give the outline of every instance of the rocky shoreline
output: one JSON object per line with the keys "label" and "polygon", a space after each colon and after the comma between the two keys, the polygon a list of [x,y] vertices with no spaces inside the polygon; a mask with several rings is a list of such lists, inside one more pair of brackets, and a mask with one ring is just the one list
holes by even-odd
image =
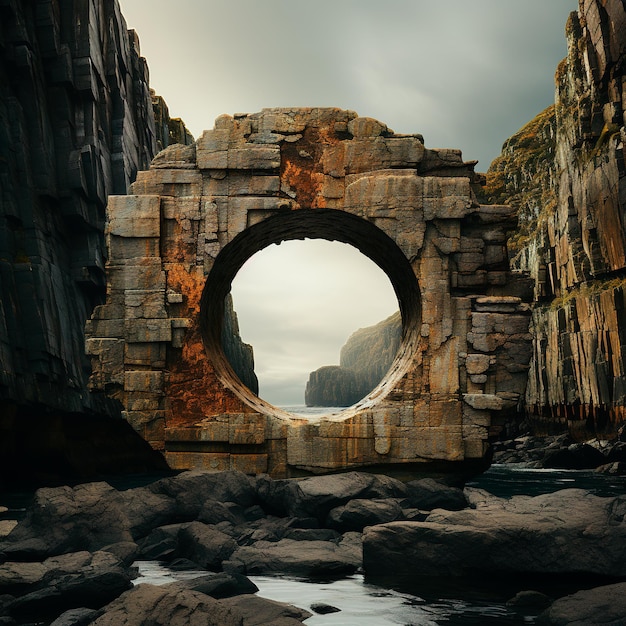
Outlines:
{"label": "rocky shoreline", "polygon": [[542,437],[525,434],[512,439],[496,442],[493,446],[493,463],[504,464],[517,464],[528,468],[543,469],[592,470],[608,474],[626,475],[626,433],[620,432],[618,438],[613,440],[594,439],[583,442],[577,442],[567,433],[551,436]]}
{"label": "rocky shoreline", "polygon": [[[363,571],[367,577],[409,576],[415,581],[444,577],[459,580],[501,576],[520,586],[512,603],[535,603],[540,622],[548,624],[592,623],[579,621],[581,597],[586,608],[612,593],[611,611],[626,621],[626,607],[616,600],[626,591],[626,571],[626,496],[603,498],[575,488],[535,497],[499,498],[479,489],[450,487],[429,478],[404,483],[386,476],[354,472],[301,479],[273,480],[266,476],[253,477],[237,472],[212,473],[186,472],[122,492],[103,482],[38,490],[24,518],[0,542],[0,624],[53,624],[59,626],[138,624],[215,624],[219,626],[265,624],[287,626],[301,623],[312,613],[255,596],[256,588],[247,576],[263,574],[282,574],[333,579]],[[207,570],[207,574],[197,579],[163,585],[134,584],[136,560],[167,562],[171,568]],[[545,575],[578,579],[582,592],[554,601],[539,593],[529,593],[528,581]],[[609,588],[587,589],[594,584],[613,583]]]}

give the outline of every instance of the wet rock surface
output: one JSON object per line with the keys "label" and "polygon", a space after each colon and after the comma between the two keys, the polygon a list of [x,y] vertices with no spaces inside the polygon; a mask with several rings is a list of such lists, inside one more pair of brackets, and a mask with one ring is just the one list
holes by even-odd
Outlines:
{"label": "wet rock surface", "polygon": [[507,501],[480,490],[465,489],[472,507],[461,511],[433,511],[424,522],[394,522],[366,528],[363,535],[364,565],[366,572],[379,575],[404,573],[416,576],[470,576],[474,573],[486,575],[562,574],[584,576],[626,577],[626,525],[624,519],[626,496],[603,498],[578,489],[570,489],[533,497],[516,495]]}
{"label": "wet rock surface", "polygon": [[621,475],[626,474],[626,443],[619,439],[610,441],[594,439],[586,442],[575,442],[569,434],[544,437],[538,437],[528,434],[509,440],[494,442],[493,462],[500,464],[518,464],[525,467],[539,469],[594,470],[608,474]]}
{"label": "wet rock surface", "polygon": [[[588,584],[611,577],[626,580],[626,496],[604,498],[576,488],[539,496],[497,497],[479,489],[455,489],[429,478],[405,483],[390,478],[361,473],[287,480],[252,478],[237,472],[213,474],[193,471],[160,480],[146,486],[119,492],[103,483],[40,490],[25,517],[0,545],[0,617],[23,624],[36,618],[45,623],[139,624],[142,613],[156,624],[176,624],[197,614],[208,624],[299,624],[309,613],[254,596],[256,588],[247,575],[291,575],[334,580],[360,571],[370,578],[411,576],[413,580],[430,581],[442,576],[465,580],[492,575],[520,586],[511,606],[531,607],[539,613],[548,600],[541,594],[527,591],[528,576],[562,576]],[[132,558],[156,559],[176,570],[206,570],[205,576],[156,587],[142,583],[130,590],[135,575]],[[42,528],[46,527],[52,539],[42,542]]]}
{"label": "wet rock surface", "polygon": [[[136,624],[142,610],[157,624],[179,623],[173,607],[180,605],[186,620],[193,611],[220,624],[293,624],[300,623],[309,613],[248,595],[257,590],[245,574],[293,574],[303,576],[336,578],[362,571],[362,526],[388,519],[413,519],[419,499],[426,493],[425,504],[448,499],[454,509],[464,497],[461,491],[428,479],[407,485],[389,477],[353,472],[341,475],[275,481],[267,477],[252,478],[239,472],[211,473],[193,471],[162,479],[143,487],[119,491],[102,482],[69,487],[39,489],[23,519],[0,544],[0,613],[22,624],[36,617],[48,623]],[[173,569],[206,569],[207,576],[155,588],[144,584],[129,590],[136,573],[131,563],[134,558],[155,559],[172,564]]]}
{"label": "wet rock surface", "polygon": [[538,624],[557,626],[586,626],[603,624],[618,626],[626,622],[626,583],[618,583],[580,591],[557,600],[544,612],[539,616]]}

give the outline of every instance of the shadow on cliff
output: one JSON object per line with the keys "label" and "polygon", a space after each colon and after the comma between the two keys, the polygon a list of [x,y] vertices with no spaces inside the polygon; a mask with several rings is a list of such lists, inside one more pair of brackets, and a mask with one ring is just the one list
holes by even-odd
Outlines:
{"label": "shadow on cliff", "polygon": [[4,410],[0,416],[0,492],[25,487],[35,487],[77,483],[95,480],[110,476],[134,474],[171,473],[162,455],[154,450],[122,418],[96,417],[88,419],[82,414],[20,408],[16,410]]}

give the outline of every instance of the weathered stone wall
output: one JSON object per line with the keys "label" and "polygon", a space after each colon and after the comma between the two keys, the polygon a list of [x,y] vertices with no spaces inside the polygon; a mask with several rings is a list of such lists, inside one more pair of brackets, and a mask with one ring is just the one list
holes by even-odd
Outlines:
{"label": "weathered stone wall", "polygon": [[84,325],[95,305],[104,300],[106,250],[104,240],[105,207],[109,193],[125,194],[137,171],[146,168],[156,152],[158,136],[169,135],[169,119],[163,115],[156,129],[145,60],[140,56],[138,39],[133,31],[128,31],[116,0],[7,0],[0,3],[0,417],[15,416],[25,407],[76,413],[119,414],[119,407],[100,396],[88,393],[86,385],[91,366],[84,354]]}
{"label": "weathered stone wall", "polygon": [[[320,472],[360,466],[460,465],[485,458],[490,432],[502,414],[515,409],[524,387],[530,350],[529,309],[518,296],[526,294],[528,281],[509,272],[505,232],[516,224],[509,206],[482,206],[476,201],[473,163],[464,163],[458,150],[427,150],[420,135],[396,135],[380,122],[338,109],[269,109],[253,115],[224,116],[191,147],[170,147],[155,158],[149,171],[139,173],[130,196],[111,196],[108,207],[108,303],[96,309],[87,329],[87,347],[93,358],[93,389],[104,390],[124,404],[126,419],[176,468],[238,469],[284,476],[304,471]],[[238,380],[224,356],[221,339],[225,298],[235,275],[248,258],[271,243],[305,236],[339,240],[354,245],[386,271],[398,297],[403,323],[402,344],[389,374],[367,398],[341,415],[314,423],[293,419],[255,396]]]}
{"label": "weathered stone wall", "polygon": [[[623,3],[606,0],[580,0],[578,13],[571,14],[567,24],[568,55],[556,72],[556,104],[507,143],[503,155],[488,174],[488,194],[495,192],[499,202],[521,197],[520,212],[528,227],[517,235],[518,267],[529,270],[536,280],[536,300],[532,326],[534,351],[526,398],[527,411],[546,428],[567,426],[581,437],[614,433],[625,421],[626,386],[625,369],[626,343],[626,188],[624,151],[626,102],[625,97],[626,13]],[[533,178],[519,178],[528,162],[533,164]],[[528,128],[547,131],[529,133]]]}

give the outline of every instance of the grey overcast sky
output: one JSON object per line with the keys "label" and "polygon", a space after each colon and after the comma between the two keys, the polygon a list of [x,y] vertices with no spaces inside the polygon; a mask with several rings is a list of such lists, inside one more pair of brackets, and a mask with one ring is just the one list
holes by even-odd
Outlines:
{"label": "grey overcast sky", "polygon": [[[579,6],[575,0],[239,0],[119,0],[128,25],[139,33],[142,54],[148,59],[152,87],[167,100],[171,115],[182,117],[196,138],[222,113],[255,112],[269,106],[336,106],[378,119],[399,133],[422,133],[427,147],[461,148],[465,160],[479,160],[477,171],[485,171],[507,138],[554,100],[554,69],[567,52],[564,31],[568,14]],[[277,250],[267,249],[256,273],[246,267],[235,280],[234,296],[244,339],[254,344],[262,397],[276,404],[302,403],[302,389],[311,369],[338,362],[338,348],[353,330],[384,318],[396,305],[378,307],[387,297],[372,277],[372,270],[346,258],[345,251],[319,247],[304,254],[303,262],[289,246],[281,244],[283,257],[276,262]],[[290,284],[295,269],[304,288],[320,281],[303,270],[301,262],[308,268],[326,269],[334,277],[339,267],[354,272],[334,290],[347,295],[328,322],[312,312],[321,296],[294,295],[295,286],[285,295],[260,296],[260,279],[282,273],[282,285]],[[263,353],[267,344],[296,354],[281,364],[279,354],[265,363]],[[303,366],[301,355],[310,353],[315,364]],[[348,313],[347,305],[356,301],[357,312]],[[308,348],[301,343],[311,335],[315,339]],[[281,340],[270,326],[286,332]],[[363,296],[346,286],[361,286]],[[244,288],[244,274],[252,277]],[[339,317],[346,319],[346,327],[339,325]]]}

